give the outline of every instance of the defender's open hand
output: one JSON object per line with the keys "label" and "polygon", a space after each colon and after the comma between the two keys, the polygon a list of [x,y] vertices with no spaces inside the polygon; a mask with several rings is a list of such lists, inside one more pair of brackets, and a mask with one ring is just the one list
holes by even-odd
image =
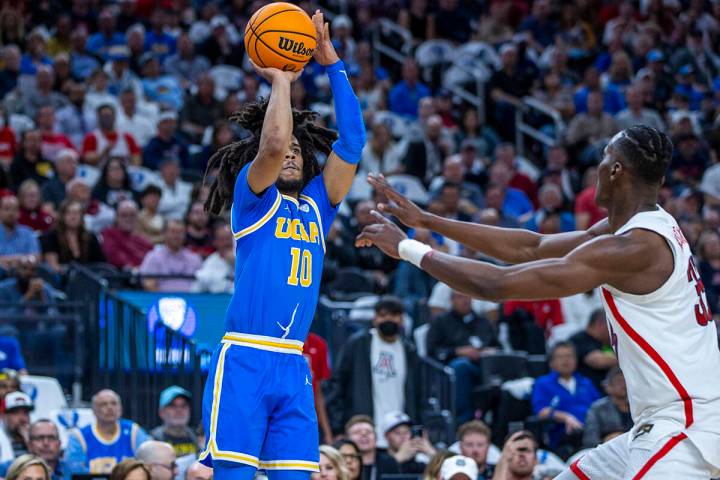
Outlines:
{"label": "defender's open hand", "polygon": [[393,215],[405,225],[412,228],[424,227],[423,221],[426,213],[411,201],[394,189],[382,174],[371,174],[368,175],[368,181],[371,186],[386,196],[392,202],[387,204],[383,203],[378,204],[378,208],[381,212]]}
{"label": "defender's open hand", "polygon": [[377,218],[379,223],[367,226],[363,230],[357,238],[355,243],[356,247],[369,247],[374,245],[387,255],[399,260],[398,246],[401,241],[407,238],[407,235],[398,227],[393,223],[384,217],[378,212],[374,210],[370,213]]}

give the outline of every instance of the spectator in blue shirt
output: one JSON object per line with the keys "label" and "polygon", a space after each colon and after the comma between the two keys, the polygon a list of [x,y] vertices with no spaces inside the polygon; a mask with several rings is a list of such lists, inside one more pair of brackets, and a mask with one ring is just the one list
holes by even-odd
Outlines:
{"label": "spectator in blue shirt", "polygon": [[92,398],[92,408],[95,420],[92,424],[71,433],[69,437],[65,455],[65,459],[72,473],[108,474],[119,463],[124,459],[135,456],[139,446],[150,438],[146,432],[138,425],[130,420],[121,418],[122,412],[121,399],[115,391],[105,389],[95,394]]}
{"label": "spectator in blue shirt", "polygon": [[21,257],[28,255],[36,255],[40,253],[40,248],[38,240],[31,228],[18,224],[19,216],[20,212],[18,199],[14,196],[0,197],[0,268],[6,269],[15,265]]}
{"label": "spectator in blue shirt", "polygon": [[73,77],[79,80],[85,80],[89,78],[93,72],[99,68],[100,64],[95,57],[87,53],[87,42],[88,36],[87,29],[81,25],[74,29],[71,35],[71,50],[70,54],[71,72]]}
{"label": "spectator in blue shirt", "polygon": [[147,52],[141,56],[139,61],[142,71],[142,86],[147,100],[160,103],[164,107],[177,111],[183,108],[184,92],[178,79],[173,76],[162,74],[159,59],[151,52]]}
{"label": "spectator in blue shirt", "polygon": [[[42,458],[49,467],[51,472],[51,480],[63,480],[69,477],[70,473],[66,464],[61,458],[61,444],[58,427],[55,423],[47,419],[40,419],[31,424],[29,428],[28,435],[29,439],[28,446],[29,453],[36,455]],[[8,461],[0,464],[0,477],[6,477],[7,472],[13,461]]]}
{"label": "spectator in blue shirt", "polygon": [[541,50],[550,45],[555,41],[555,36],[558,30],[557,25],[550,15],[550,2],[547,0],[536,0],[533,4],[533,12],[531,16],[526,17],[519,26],[519,31],[529,32],[531,35],[531,42],[533,46],[538,46]]}
{"label": "spectator in blue shirt", "polygon": [[98,18],[98,32],[91,35],[87,41],[87,51],[100,57],[105,61],[109,60],[108,52],[111,47],[126,44],[126,40],[124,34],[116,31],[116,22],[115,15],[110,8],[106,8],[100,14]]}
{"label": "spectator in blue shirt", "polygon": [[525,224],[525,228],[536,232],[547,233],[559,233],[546,231],[542,227],[546,219],[554,215],[559,216],[559,232],[567,232],[575,230],[575,220],[572,213],[565,211],[561,211],[563,203],[563,198],[561,188],[557,185],[553,183],[546,183],[541,187],[538,195],[540,207]]}
{"label": "spectator in blue shirt", "polygon": [[507,164],[496,161],[490,168],[489,179],[489,184],[485,198],[485,206],[494,208],[506,218],[517,221],[518,218],[533,211],[533,204],[524,191],[509,186],[513,173],[507,165]]}
{"label": "spectator in blue shirt", "polygon": [[418,117],[418,105],[420,99],[431,95],[430,89],[419,81],[419,76],[418,67],[413,58],[407,58],[404,62],[402,68],[402,74],[403,80],[399,82],[396,86],[392,88],[389,94],[389,109],[395,113],[414,119]]}
{"label": "spectator in blue shirt", "polygon": [[[30,314],[34,311],[47,309],[47,306],[35,306],[25,305],[29,302],[46,304],[53,304],[60,293],[45,283],[43,279],[37,276],[37,270],[38,258],[33,255],[27,255],[20,258],[15,267],[15,275],[0,282],[0,304],[0,314],[17,315],[21,313]],[[0,351],[4,350],[0,346]]]}
{"label": "spectator in blue shirt", "polygon": [[22,56],[20,68],[20,73],[27,75],[36,75],[38,65],[52,65],[52,60],[46,53],[47,32],[39,27],[31,31],[29,35],[27,52]]}
{"label": "spectator in blue shirt", "polygon": [[3,335],[0,338],[0,369],[10,368],[19,372],[22,374],[27,374],[26,366],[19,343],[16,337]]}
{"label": "spectator in blue shirt", "polygon": [[[587,112],[587,98],[591,91],[600,90],[600,76],[596,67],[589,67],[585,71],[583,85],[576,92],[573,98],[576,114]],[[626,108],[624,96],[616,87],[608,87],[602,90],[603,98],[603,111],[614,115]]]}
{"label": "spectator in blue shirt", "polygon": [[143,152],[143,165],[153,170],[157,170],[165,160],[179,160],[182,167],[186,168],[190,167],[189,162],[189,153],[186,144],[177,136],[177,114],[172,111],[167,111],[160,114],[157,125],[157,135],[150,139]]}
{"label": "spectator in blue shirt", "polygon": [[587,412],[594,401],[601,397],[590,379],[576,373],[577,362],[576,353],[573,345],[568,342],[560,342],[555,345],[550,354],[550,362],[551,372],[536,379],[532,394],[532,405],[534,413],[540,417],[548,419],[556,423],[549,431],[549,446],[555,449],[570,444],[574,452],[581,445],[581,436]]}
{"label": "spectator in blue shirt", "polygon": [[164,28],[167,22],[167,12],[162,8],[156,8],[151,17],[152,30],[148,31],[145,36],[145,41],[144,48],[145,52],[151,52],[159,59],[161,63],[168,57],[176,52],[176,39],[172,36],[164,32]]}

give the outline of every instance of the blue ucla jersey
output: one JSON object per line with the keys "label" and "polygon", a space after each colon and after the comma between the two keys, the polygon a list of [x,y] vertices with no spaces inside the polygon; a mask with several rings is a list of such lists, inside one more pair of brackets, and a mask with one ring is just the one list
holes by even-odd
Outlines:
{"label": "blue ucla jersey", "polygon": [[109,473],[116,464],[120,463],[123,459],[133,457],[137,448],[137,438],[139,430],[139,426],[130,420],[120,418],[118,432],[114,438],[106,440],[101,437],[100,433],[96,431],[95,423],[86,426],[79,430],[79,439],[87,456],[88,464],[90,473]]}
{"label": "blue ucla jersey", "polygon": [[236,182],[231,215],[232,228],[236,241],[235,291],[227,311],[225,331],[304,341],[311,325],[319,295],[325,249],[325,238],[338,210],[330,204],[322,175],[314,177],[302,191],[299,199],[281,194],[274,184],[258,196],[250,189],[247,179],[250,163],[239,172]]}

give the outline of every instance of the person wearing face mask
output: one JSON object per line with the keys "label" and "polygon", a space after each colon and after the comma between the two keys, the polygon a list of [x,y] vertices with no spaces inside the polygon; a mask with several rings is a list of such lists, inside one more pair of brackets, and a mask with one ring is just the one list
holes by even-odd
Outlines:
{"label": "person wearing face mask", "polygon": [[[359,332],[349,339],[341,351],[329,385],[329,394],[327,400],[327,406],[331,427],[334,433],[341,432],[345,424],[352,416],[360,414],[372,417],[376,424],[380,424],[386,414],[395,411],[403,411],[412,417],[418,418],[420,398],[417,391],[419,383],[417,376],[419,361],[414,347],[403,338],[403,305],[399,298],[387,296],[380,298],[375,307],[375,316],[370,330]],[[385,443],[383,437],[378,443]]]}

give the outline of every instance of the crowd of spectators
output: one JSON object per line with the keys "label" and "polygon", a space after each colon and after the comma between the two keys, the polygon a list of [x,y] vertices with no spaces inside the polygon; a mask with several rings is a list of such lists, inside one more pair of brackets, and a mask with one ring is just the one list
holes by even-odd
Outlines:
{"label": "crowd of spectators", "polygon": [[[366,329],[346,340],[330,363],[322,338],[307,342],[323,442],[321,465],[322,480],[379,479],[379,473],[409,473],[442,480],[461,472],[470,478],[492,478],[495,464],[501,478],[530,478],[523,472],[553,467],[533,455],[540,446],[566,458],[628,429],[631,424],[624,381],[613,354],[597,292],[539,302],[506,302],[500,305],[469,298],[433,280],[421,270],[382,255],[376,248],[356,250],[353,238],[374,219],[370,212],[380,199],[364,179],[368,172],[384,173],[427,210],[448,218],[550,234],[591,227],[608,214],[594,203],[597,164],[609,139],[621,129],[641,122],[667,132],[675,146],[671,167],[657,203],[675,216],[695,253],[711,311],[720,310],[720,2],[699,0],[591,0],[580,2],[501,0],[365,0],[354,2],[301,0],[297,3],[309,12],[320,6],[329,13],[333,41],[360,101],[368,133],[357,177],[327,237],[323,293],[332,296],[343,290],[341,271],[362,272],[366,292],[382,296]],[[148,291],[232,293],[235,253],[227,217],[211,218],[202,208],[208,192],[201,180],[211,154],[249,133],[227,118],[243,104],[267,96],[270,88],[249,69],[241,38],[246,21],[265,1],[48,0],[2,4],[0,17],[0,313],[13,316],[51,310],[63,298],[69,264],[105,265],[141,280],[130,284]],[[55,479],[70,471],[109,471],[117,464],[113,478],[171,478],[180,458],[196,456],[203,440],[189,425],[189,393],[177,388],[160,399],[162,426],[152,431],[153,442],[140,426],[123,419],[119,394],[105,390],[93,396],[94,426],[71,436],[62,456],[56,426],[42,419],[29,425],[30,400],[19,395],[6,397],[0,457],[10,479],[31,468]],[[548,355],[548,368],[522,396],[541,426],[534,434],[518,432],[491,458],[492,443],[501,444],[471,392],[484,385],[483,361],[499,353],[519,350]],[[449,367],[456,375],[457,455],[437,450],[415,426],[421,419],[419,364],[425,356]],[[453,56],[431,66],[417,51],[433,43],[449,42],[453,51],[480,42],[492,52],[485,74],[482,109],[465,101],[437,72],[451,67]],[[322,122],[333,127],[329,88],[322,69],[312,61],[292,88],[292,106],[317,111]],[[560,123],[527,111],[525,121],[556,141],[552,145],[516,138],[516,114],[529,96],[557,112]],[[402,63],[374,52],[376,38],[398,46],[377,23],[385,17],[409,33]],[[441,250],[469,258],[483,258],[478,252],[428,230],[414,229],[408,234]],[[28,372],[16,339],[3,329],[0,339],[0,367]],[[114,450],[90,438],[115,436],[133,438]],[[207,472],[189,462],[186,478],[206,478]]]}

